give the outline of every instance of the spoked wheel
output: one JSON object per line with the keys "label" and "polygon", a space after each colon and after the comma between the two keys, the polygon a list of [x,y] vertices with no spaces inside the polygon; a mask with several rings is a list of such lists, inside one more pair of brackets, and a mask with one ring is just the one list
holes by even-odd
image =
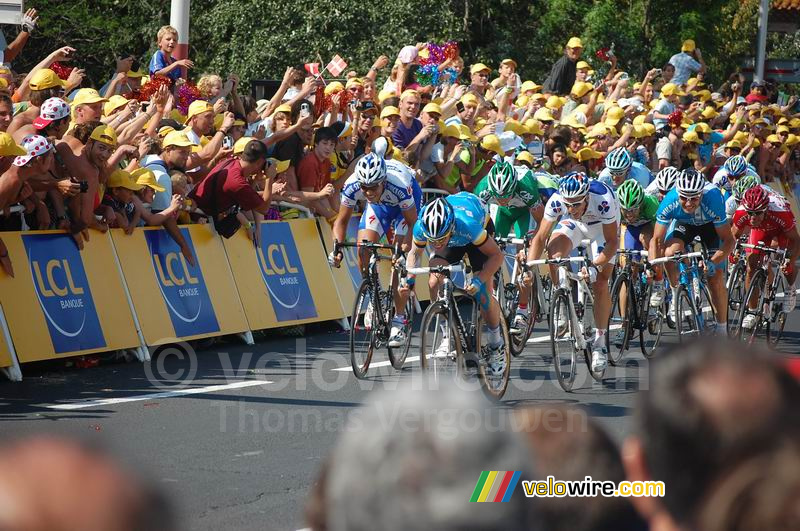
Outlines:
{"label": "spoked wheel", "polygon": [[[511,338],[508,329],[504,320],[500,318],[500,329],[503,340],[503,347],[500,352],[504,359],[504,370],[500,373],[493,372],[488,364],[494,360],[484,355],[478,366],[478,376],[483,392],[491,399],[496,400],[500,400],[506,392],[510,376],[511,360]],[[482,353],[487,352],[488,345],[483,345],[477,344],[478,349],[482,351]],[[483,326],[483,321],[480,317],[476,326]],[[479,338],[484,337],[480,333]]]}
{"label": "spoked wheel", "polygon": [[[737,336],[749,344],[753,343],[760,332],[766,332],[765,325],[765,317],[769,317],[764,315],[766,275],[763,271],[759,270],[754,274],[745,298],[738,313],[737,324]],[[758,302],[755,308],[751,309],[748,304],[752,300],[757,300]],[[753,326],[745,327],[746,324]]]}
{"label": "spoked wheel", "polygon": [[586,365],[591,376],[596,382],[601,383],[603,382],[603,379],[606,369],[604,369],[601,371],[594,371],[592,368],[592,355],[591,348],[587,347],[584,351],[584,357]]}
{"label": "spoked wheel", "polygon": [[351,320],[350,339],[350,357],[354,374],[359,378],[365,378],[371,361],[375,346],[375,328],[379,322],[375,306],[372,302],[371,291],[366,281],[361,284],[356,297]]}
{"label": "spoked wheel", "polygon": [[790,289],[786,278],[782,272],[778,272],[778,279],[776,283],[776,289],[773,295],[774,299],[770,318],[767,324],[767,341],[770,346],[775,347],[780,340],[782,336],[787,317],[787,313],[784,308],[785,301]]}
{"label": "spoked wheel", "polygon": [[653,284],[649,282],[639,302],[640,330],[640,347],[643,355],[647,358],[652,358],[655,354],[655,352],[660,343],[665,317],[664,308],[663,304],[658,307],[651,307],[650,300]]}
{"label": "spoked wheel", "polygon": [[[625,272],[619,274],[614,282],[611,292],[611,310],[609,324],[606,336],[606,345],[608,352],[608,360],[610,364],[615,366],[619,364],[628,348],[633,335],[634,308],[631,302],[631,282]],[[623,301],[625,308],[623,312]]]}
{"label": "spoked wheel", "polygon": [[404,329],[405,341],[401,347],[388,347],[388,356],[393,368],[397,370],[402,370],[404,364],[411,344],[411,338],[413,330],[414,305],[410,296],[406,304],[405,313],[407,321]]}
{"label": "spoked wheel", "polygon": [[698,328],[697,316],[688,291],[685,286],[681,285],[678,289],[676,305],[676,328],[679,342],[689,341],[698,337],[700,332]]}
{"label": "spoked wheel", "polygon": [[[528,315],[527,324],[522,330],[518,330],[513,333],[509,330],[511,350],[511,354],[515,357],[520,356],[526,347],[527,341],[534,328],[534,322],[539,311],[537,298],[535,294],[537,289],[536,285],[537,279],[534,277],[527,301]],[[509,322],[509,329],[511,328],[518,305],[518,298],[522,296],[518,286],[515,286],[516,292],[516,297],[514,300],[514,311]]]}
{"label": "spoked wheel", "polygon": [[553,356],[554,369],[559,383],[565,391],[570,392],[575,379],[577,367],[576,338],[576,332],[573,328],[570,318],[568,296],[561,288],[553,292],[551,300],[550,326],[551,345]]}
{"label": "spoked wheel", "polygon": [[707,284],[704,284],[701,292],[700,303],[697,309],[702,312],[703,319],[704,331],[713,331],[712,329],[719,321],[717,312],[712,301],[710,290]]}
{"label": "spoked wheel", "polygon": [[450,322],[448,311],[440,300],[429,305],[423,314],[420,331],[420,363],[423,370],[429,371],[435,380],[446,379],[452,380],[463,377],[466,369],[463,355],[462,346],[457,336],[457,332],[454,324]]}
{"label": "spoked wheel", "polygon": [[728,315],[728,319],[726,325],[729,336],[733,337],[736,331],[736,318],[745,295],[745,276],[746,268],[741,262],[737,262],[731,270],[727,285],[729,310]]}

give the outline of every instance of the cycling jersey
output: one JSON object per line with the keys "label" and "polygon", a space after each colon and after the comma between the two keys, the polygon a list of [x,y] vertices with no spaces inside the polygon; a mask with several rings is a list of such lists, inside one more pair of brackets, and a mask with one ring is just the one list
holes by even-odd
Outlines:
{"label": "cycling jersey", "polygon": [[741,206],[737,208],[733,217],[733,225],[738,229],[742,229],[746,227],[751,227],[765,233],[769,233],[782,234],[795,227],[795,222],[794,216],[787,201],[782,197],[776,194],[769,194],[769,204],[766,215],[760,225],[754,227],[751,223],[751,219],[747,214],[745,209]]}
{"label": "cycling jersey", "polygon": [[[609,187],[597,180],[591,180],[587,197],[588,204],[580,221],[588,225],[600,223],[605,224],[618,223],[620,219],[619,206],[615,194]],[[563,204],[565,200],[557,191],[548,199],[544,212],[544,220],[555,221],[568,214]]]}
{"label": "cycling jersey", "polygon": [[[628,172],[626,179],[634,179],[644,188],[648,187],[653,179],[652,173],[643,164],[636,162],[632,162],[632,165]],[[605,167],[600,173],[597,180],[605,184],[610,188],[615,191],[617,187],[613,182],[610,171]]]}
{"label": "cycling jersey", "polygon": [[[729,195],[725,200],[726,217],[730,222],[733,218],[735,212],[739,205],[733,195]],[[776,194],[780,196],[780,194],[768,186],[762,184],[761,187],[765,189],[768,193],[772,194]]]}
{"label": "cycling jersey", "polygon": [[656,215],[656,222],[661,225],[669,225],[672,221],[697,226],[712,223],[717,227],[726,223],[725,206],[721,190],[709,182],[703,190],[700,205],[693,213],[688,213],[681,207],[678,194],[677,187],[666,194],[660,205]]}
{"label": "cycling jersey", "polygon": [[646,195],[650,195],[656,197],[659,193],[660,192],[657,181],[654,179],[648,186],[644,188],[644,191]]}
{"label": "cycling jersey", "polygon": [[[558,191],[558,186],[557,177],[543,171],[536,171],[532,173],[537,182],[539,194],[542,202],[545,203],[549,200],[552,195]],[[522,168],[526,170],[528,168]]]}
{"label": "cycling jersey", "polygon": [[[398,207],[402,210],[408,210],[415,206],[415,191],[420,189],[412,171],[406,165],[394,160],[386,160],[387,177],[384,183],[384,190],[380,199],[376,204],[392,207]],[[359,200],[366,200],[361,188],[361,184],[354,173],[346,181],[341,193],[341,204],[353,209]]]}
{"label": "cycling jersey", "polygon": [[[540,202],[538,182],[534,177],[531,171],[523,168],[524,172],[518,167],[516,167],[517,188],[507,204],[498,207],[507,209],[518,208],[530,209],[534,207]],[[485,203],[490,203],[497,204],[497,200],[491,193],[489,189],[489,176],[487,175],[478,183],[473,192],[476,195]]]}
{"label": "cycling jersey", "polygon": [[[468,192],[461,192],[446,197],[446,201],[453,207],[455,216],[454,225],[450,239],[447,247],[462,247],[472,244],[478,247],[485,242],[488,236],[486,228],[488,217],[483,202],[475,195]],[[428,240],[423,233],[422,220],[418,219],[413,230],[414,243],[419,247],[426,247]]]}
{"label": "cycling jersey", "polygon": [[[726,168],[722,165],[715,173],[712,179],[712,183],[716,186],[722,188],[730,193],[731,187],[730,183],[728,179],[728,172]],[[759,179],[759,177],[755,169],[752,165],[748,164],[745,174],[753,176]]]}
{"label": "cycling jersey", "polygon": [[655,222],[656,218],[656,214],[660,205],[658,200],[654,197],[650,195],[645,195],[643,203],[639,209],[639,216],[637,220],[633,222],[629,222],[623,217],[624,224],[629,227],[638,227],[646,225],[646,224]]}

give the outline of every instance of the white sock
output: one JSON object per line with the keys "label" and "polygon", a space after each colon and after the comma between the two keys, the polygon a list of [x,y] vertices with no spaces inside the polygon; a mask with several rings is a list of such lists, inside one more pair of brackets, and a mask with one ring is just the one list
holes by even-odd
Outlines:
{"label": "white sock", "polygon": [[595,337],[594,342],[597,342],[602,340],[605,335],[607,330],[605,329],[596,329],[595,332]]}
{"label": "white sock", "polygon": [[502,344],[502,340],[500,332],[500,326],[493,328],[487,326],[489,343],[490,346],[494,347],[498,346]]}

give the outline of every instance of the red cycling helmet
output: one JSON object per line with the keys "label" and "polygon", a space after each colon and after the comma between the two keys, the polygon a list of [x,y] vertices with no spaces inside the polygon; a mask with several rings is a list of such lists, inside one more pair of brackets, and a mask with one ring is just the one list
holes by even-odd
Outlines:
{"label": "red cycling helmet", "polygon": [[745,210],[752,212],[759,212],[767,210],[770,201],[768,192],[762,186],[755,186],[745,192],[741,203]]}

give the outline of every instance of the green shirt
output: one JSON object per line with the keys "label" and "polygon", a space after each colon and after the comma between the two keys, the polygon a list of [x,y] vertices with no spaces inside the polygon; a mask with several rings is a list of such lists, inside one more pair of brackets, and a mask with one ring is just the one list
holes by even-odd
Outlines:
{"label": "green shirt", "polygon": [[[515,208],[525,208],[529,209],[534,207],[540,202],[540,197],[538,181],[531,171],[526,169],[523,173],[519,168],[515,168],[517,171],[517,187],[514,194],[507,205],[500,206],[498,203],[498,208],[512,209]],[[490,192],[488,184],[488,175],[478,183],[473,192],[487,204],[497,204],[497,200]]]}
{"label": "green shirt", "polygon": [[624,225],[636,227],[645,225],[649,223],[654,223],[656,219],[656,213],[660,204],[656,197],[649,195],[645,195],[644,201],[639,211],[639,218],[634,222],[628,222],[624,221]]}

